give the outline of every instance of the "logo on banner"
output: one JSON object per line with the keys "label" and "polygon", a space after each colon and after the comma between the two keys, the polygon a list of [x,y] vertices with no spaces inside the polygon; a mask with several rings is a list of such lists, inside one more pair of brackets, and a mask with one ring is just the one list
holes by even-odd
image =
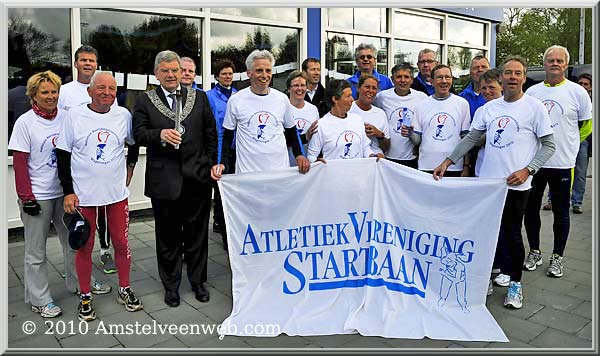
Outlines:
{"label": "logo on banner", "polygon": [[119,143],[118,135],[110,129],[104,128],[99,128],[91,131],[87,136],[85,144],[87,146],[95,145],[94,153],[92,153],[91,161],[98,164],[110,164],[116,157],[114,154],[114,148],[118,147],[124,143]]}
{"label": "logo on banner", "polygon": [[40,152],[44,152],[46,148],[46,144],[50,144],[50,156],[46,164],[48,167],[55,168],[57,167],[56,145],[58,138],[59,133],[54,133],[49,135],[44,139],[44,141],[40,148]]}
{"label": "logo on banner", "polygon": [[564,110],[561,104],[560,103],[554,100],[550,99],[546,99],[542,101],[542,102],[546,108],[547,111],[552,121],[551,126],[553,128],[557,127],[559,124],[559,120],[562,115],[564,115]]}
{"label": "logo on banner", "polygon": [[248,123],[248,125],[255,125],[256,129],[256,135],[253,137],[256,142],[264,143],[268,143],[275,137],[276,129],[279,125],[275,116],[269,112],[265,111],[260,111],[255,113],[254,113]]}
{"label": "logo on banner", "polygon": [[509,116],[500,116],[492,121],[490,125],[490,129],[495,129],[492,141],[491,146],[496,148],[503,149],[508,147],[514,144],[514,140],[515,134],[519,132],[519,126],[517,121],[513,118]]}
{"label": "logo on banner", "polygon": [[[414,117],[414,112],[408,108],[404,107],[401,107],[392,112],[392,114],[390,117],[390,121],[391,126],[395,132],[400,133],[402,125],[411,126],[412,122],[412,118]],[[393,120],[395,122],[395,126],[394,124]]]}
{"label": "logo on banner", "polygon": [[440,253],[440,261],[442,266],[439,270],[442,278],[441,279],[439,294],[438,305],[443,308],[446,305],[448,298],[451,294],[456,294],[456,299],[459,306],[464,313],[469,313],[467,298],[467,269],[465,264],[467,261],[467,257],[462,253],[451,252],[446,246],[442,246]]}
{"label": "logo on banner", "polygon": [[336,149],[340,147],[343,149],[342,153],[338,158],[345,159],[350,159],[358,157],[361,149],[360,144],[360,137],[356,132],[346,130],[341,133],[338,137],[336,144]]}
{"label": "logo on banner", "polygon": [[430,119],[429,124],[435,126],[435,132],[432,138],[438,141],[445,141],[453,137],[455,133],[451,126],[452,125],[456,128],[456,123],[453,117],[449,113],[441,112],[436,114]]}
{"label": "logo on banner", "polygon": [[306,134],[306,129],[307,131],[311,124],[308,120],[307,120],[303,118],[295,118],[297,130],[300,135]]}

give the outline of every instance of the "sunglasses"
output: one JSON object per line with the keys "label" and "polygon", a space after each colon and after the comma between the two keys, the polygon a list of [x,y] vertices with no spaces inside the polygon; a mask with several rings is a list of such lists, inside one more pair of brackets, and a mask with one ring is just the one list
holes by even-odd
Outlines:
{"label": "sunglasses", "polygon": [[366,60],[364,59],[370,60],[374,58],[374,56],[370,55],[362,55],[358,57],[361,60]]}

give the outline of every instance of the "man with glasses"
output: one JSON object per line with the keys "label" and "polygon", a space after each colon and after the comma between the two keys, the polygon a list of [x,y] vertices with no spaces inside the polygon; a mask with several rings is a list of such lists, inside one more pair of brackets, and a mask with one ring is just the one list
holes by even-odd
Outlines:
{"label": "man with glasses", "polygon": [[[468,133],[470,121],[468,104],[466,100],[450,92],[453,77],[451,70],[447,65],[439,64],[431,71],[435,90],[434,94],[423,100],[416,106],[414,119],[411,126],[402,126],[401,131],[402,136],[409,137],[415,146],[419,144],[418,169],[431,174],[439,163],[451,153],[455,146],[459,144],[462,136]],[[453,161],[452,165],[448,167],[446,175],[456,177],[468,175],[468,161],[463,165],[462,157]]]}
{"label": "man with glasses", "polygon": [[436,52],[428,48],[425,48],[419,52],[418,56],[418,60],[417,64],[419,72],[412,85],[411,88],[419,91],[423,92],[428,95],[433,95],[435,90],[432,82],[431,73],[433,68],[438,64]]}
{"label": "man with glasses", "polygon": [[539,99],[545,106],[550,117],[556,143],[556,152],[545,163],[533,178],[531,192],[527,206],[524,221],[525,228],[530,247],[530,251],[523,266],[525,270],[532,271],[543,264],[540,248],[540,234],[541,224],[540,211],[545,189],[548,184],[552,202],[554,243],[552,253],[546,273],[549,277],[559,278],[563,276],[563,257],[570,229],[570,217],[569,213],[572,176],[572,170],[575,166],[577,154],[579,150],[581,133],[591,129],[591,100],[586,90],[581,86],[566,79],[565,75],[568,65],[570,56],[568,50],[564,47],[555,45],[548,48],[543,55],[543,59],[545,74],[545,80],[529,88],[527,94]]}
{"label": "man with glasses", "polygon": [[[202,91],[189,89],[181,84],[182,70],[180,57],[174,52],[167,50],[158,53],[155,59],[154,73],[161,85],[139,96],[133,109],[133,131],[136,142],[147,147],[145,195],[150,197],[155,219],[156,251],[159,274],[165,290],[164,303],[171,307],[177,307],[180,303],[179,288],[182,275],[182,264],[186,262],[188,279],[198,301],[205,303],[209,301],[209,292],[204,285],[207,279],[208,239],[208,226],[211,203],[211,190],[210,171],[217,161],[217,135],[215,120],[206,94]],[[174,129],[178,104],[181,115],[181,130]]]}
{"label": "man with glasses", "polygon": [[388,76],[386,76],[377,72],[376,67],[376,48],[371,44],[361,43],[355,50],[354,56],[357,66],[357,70],[352,77],[348,78],[347,80],[351,85],[353,99],[357,99],[358,97],[357,89],[360,78],[363,74],[371,75],[379,81],[379,91],[393,88],[393,84]]}

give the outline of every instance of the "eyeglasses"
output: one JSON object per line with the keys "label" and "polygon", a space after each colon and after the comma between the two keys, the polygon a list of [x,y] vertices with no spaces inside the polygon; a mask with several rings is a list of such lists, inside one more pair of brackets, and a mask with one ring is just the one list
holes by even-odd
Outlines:
{"label": "eyeglasses", "polygon": [[290,87],[295,88],[305,88],[308,86],[305,84],[293,84],[295,85],[291,85]]}
{"label": "eyeglasses", "polygon": [[446,80],[452,80],[452,76],[436,76],[434,79],[437,81]]}
{"label": "eyeglasses", "polygon": [[421,60],[416,63],[420,64],[432,64],[438,62],[435,60]]}
{"label": "eyeglasses", "polygon": [[370,55],[362,55],[357,57],[361,60],[366,60],[364,59],[370,60],[374,58],[374,56]]}

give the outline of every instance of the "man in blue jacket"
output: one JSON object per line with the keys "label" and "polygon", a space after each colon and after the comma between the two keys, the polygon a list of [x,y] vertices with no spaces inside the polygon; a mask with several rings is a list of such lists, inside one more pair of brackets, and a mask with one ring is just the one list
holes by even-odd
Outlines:
{"label": "man in blue jacket", "polygon": [[469,84],[459,95],[468,101],[470,109],[470,118],[472,122],[475,111],[486,103],[485,98],[481,94],[479,88],[479,77],[488,70],[490,69],[490,64],[487,58],[482,55],[477,55],[472,59],[470,67],[470,73],[471,81]]}
{"label": "man in blue jacket", "polygon": [[379,92],[388,89],[393,88],[394,86],[390,78],[377,72],[376,67],[376,48],[371,44],[362,43],[355,49],[355,53],[354,55],[357,66],[357,70],[353,76],[347,79],[351,85],[353,98],[357,100],[358,96],[357,89],[360,78],[363,73],[373,75],[379,82]]}

